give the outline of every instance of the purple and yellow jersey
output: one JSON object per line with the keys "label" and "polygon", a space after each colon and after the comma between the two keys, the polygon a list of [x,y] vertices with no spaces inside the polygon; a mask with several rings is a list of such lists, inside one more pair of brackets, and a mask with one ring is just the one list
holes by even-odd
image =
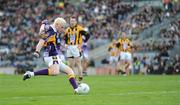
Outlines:
{"label": "purple and yellow jersey", "polygon": [[88,48],[87,43],[83,43],[82,45],[82,49],[83,53],[87,53],[88,55]]}
{"label": "purple and yellow jersey", "polygon": [[58,34],[56,30],[53,26],[49,25],[50,26],[46,29],[45,29],[43,34],[40,34],[40,37],[45,41],[44,46],[45,52],[45,56],[54,56],[58,55],[58,48],[57,50],[58,44],[58,40],[59,40],[57,36],[58,36]]}

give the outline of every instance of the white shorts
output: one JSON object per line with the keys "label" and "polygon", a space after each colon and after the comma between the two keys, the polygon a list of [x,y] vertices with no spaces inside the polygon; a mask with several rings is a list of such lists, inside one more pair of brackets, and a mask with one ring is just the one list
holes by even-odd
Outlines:
{"label": "white shorts", "polygon": [[65,62],[66,60],[65,56],[63,54],[59,54],[59,56],[62,62]]}
{"label": "white shorts", "polygon": [[123,60],[128,61],[132,61],[132,54],[128,52],[121,52],[120,55],[120,59]]}
{"label": "white shorts", "polygon": [[77,45],[69,45],[67,49],[67,54],[66,52],[67,57],[80,57],[80,52]]}
{"label": "white shorts", "polygon": [[61,60],[58,55],[56,56],[54,56],[44,57],[44,61],[48,66],[49,67],[54,64],[59,64],[60,68],[61,71],[65,71],[63,70],[65,69],[67,65],[64,64]]}
{"label": "white shorts", "polygon": [[114,63],[118,63],[118,56],[110,56],[109,60],[110,64]]}

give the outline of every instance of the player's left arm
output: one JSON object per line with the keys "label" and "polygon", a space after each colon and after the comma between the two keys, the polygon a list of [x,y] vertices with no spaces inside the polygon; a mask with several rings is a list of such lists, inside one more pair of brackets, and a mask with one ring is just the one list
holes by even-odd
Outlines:
{"label": "player's left arm", "polygon": [[43,39],[40,39],[36,47],[36,51],[35,49],[36,52],[40,52],[45,42]]}
{"label": "player's left arm", "polygon": [[128,40],[128,45],[131,49],[132,47],[132,41],[130,40]]}
{"label": "player's left arm", "polygon": [[65,33],[63,37],[65,43],[66,44],[64,45],[66,49],[68,46],[68,29],[69,31],[68,27],[65,31]]}
{"label": "player's left arm", "polygon": [[90,35],[87,31],[83,30],[82,29],[79,33],[83,36],[83,40],[85,43],[89,40],[90,36]]}
{"label": "player's left arm", "polygon": [[82,39],[84,43],[79,44],[78,47],[81,52],[82,52],[82,46],[84,46],[82,45],[87,46],[87,41],[89,40],[90,36],[90,35],[87,31],[83,30],[79,31],[80,35],[82,35]]}
{"label": "player's left arm", "polygon": [[131,52],[132,54],[133,52],[133,45],[131,40],[129,40],[128,43],[129,48]]}

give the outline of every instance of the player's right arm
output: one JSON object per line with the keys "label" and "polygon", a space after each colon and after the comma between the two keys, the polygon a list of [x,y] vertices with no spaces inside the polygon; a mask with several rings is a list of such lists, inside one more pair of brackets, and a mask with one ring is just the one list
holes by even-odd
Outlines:
{"label": "player's right arm", "polygon": [[118,47],[118,52],[120,55],[121,51],[121,46],[122,48],[121,44],[121,40],[120,38],[116,44],[117,49]]}
{"label": "player's right arm", "polygon": [[108,52],[110,52],[112,48],[111,43],[108,48]]}
{"label": "player's right arm", "polygon": [[108,48],[108,54],[111,55],[111,52],[112,48],[111,43]]}
{"label": "player's right arm", "polygon": [[69,47],[68,46],[68,28],[67,28],[63,37],[63,38],[65,42],[65,48]]}
{"label": "player's right arm", "polygon": [[39,57],[40,56],[40,52],[44,44],[46,39],[47,39],[47,36],[46,31],[47,31],[49,26],[46,20],[44,21],[42,21],[42,25],[41,25],[39,33],[40,37],[38,44],[36,45],[36,49],[33,55],[36,57]]}

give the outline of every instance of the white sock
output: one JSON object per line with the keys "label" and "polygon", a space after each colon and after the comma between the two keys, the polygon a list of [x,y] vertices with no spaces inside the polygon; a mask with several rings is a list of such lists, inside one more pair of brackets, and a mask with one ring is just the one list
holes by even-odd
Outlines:
{"label": "white sock", "polygon": [[33,76],[34,76],[34,72],[30,72],[30,75]]}
{"label": "white sock", "polygon": [[77,91],[75,92],[78,92],[78,88],[77,88],[73,90]]}

